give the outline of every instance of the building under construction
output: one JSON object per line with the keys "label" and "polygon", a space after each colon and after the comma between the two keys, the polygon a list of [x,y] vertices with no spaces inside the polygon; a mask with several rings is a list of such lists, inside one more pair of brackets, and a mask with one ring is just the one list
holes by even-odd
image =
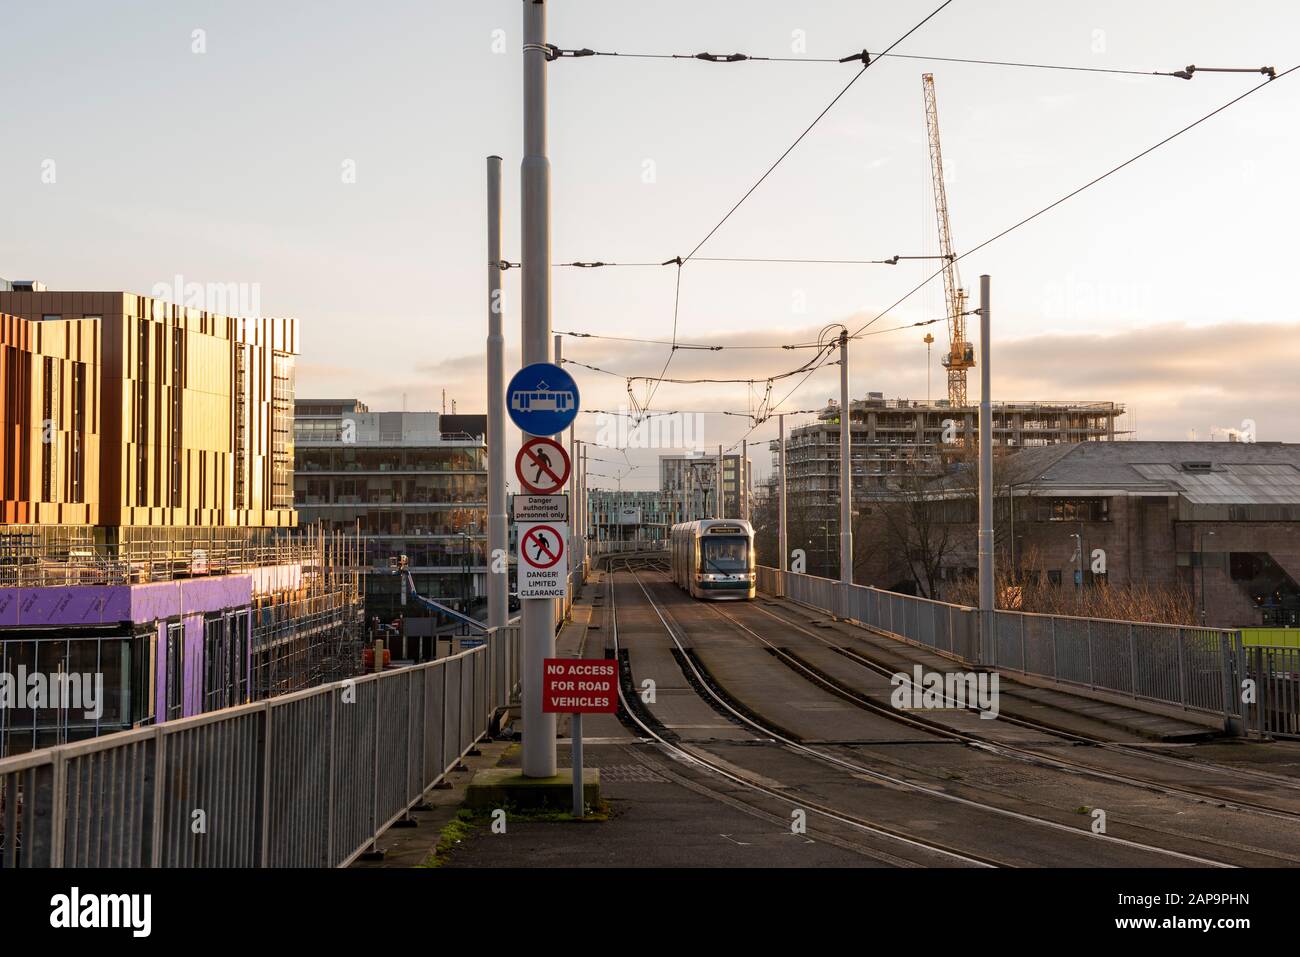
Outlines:
{"label": "building under construction", "polygon": [[[979,408],[974,406],[954,407],[946,399],[933,402],[886,398],[874,391],[866,399],[850,402],[852,484],[854,501],[868,500],[908,483],[940,477],[971,455],[978,441]],[[1121,421],[1126,407],[1116,402],[1008,401],[992,403],[993,446],[1013,449],[1093,441],[1113,441],[1128,434]],[[790,501],[814,510],[823,522],[838,521],[841,409],[831,401],[814,423],[794,428],[786,439],[787,490]],[[779,444],[772,442],[773,466],[778,465]]]}
{"label": "building under construction", "polygon": [[35,282],[0,291],[0,419],[6,439],[0,448],[0,688],[68,686],[74,679],[101,686],[93,701],[45,698],[0,701],[0,756],[227,707],[355,673],[361,665],[363,553],[356,535],[293,528],[293,390],[297,324],[291,319],[235,318],[123,292],[49,292]]}

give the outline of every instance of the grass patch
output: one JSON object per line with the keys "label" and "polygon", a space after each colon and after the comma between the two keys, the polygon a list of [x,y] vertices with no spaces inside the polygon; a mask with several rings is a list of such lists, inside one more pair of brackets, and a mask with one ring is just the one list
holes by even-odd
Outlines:
{"label": "grass patch", "polygon": [[472,812],[466,809],[462,809],[440,830],[438,842],[434,850],[420,866],[430,868],[439,867],[446,863],[455,847],[467,839],[471,835],[478,825]]}

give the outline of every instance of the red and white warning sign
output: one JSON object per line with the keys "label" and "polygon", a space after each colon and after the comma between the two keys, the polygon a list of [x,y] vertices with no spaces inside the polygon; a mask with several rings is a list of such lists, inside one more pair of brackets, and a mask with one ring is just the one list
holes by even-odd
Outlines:
{"label": "red and white warning sign", "polygon": [[567,540],[568,536],[568,523],[521,523],[518,527],[518,593],[520,598],[562,598],[567,594],[568,572]]}
{"label": "red and white warning sign", "polygon": [[568,480],[570,471],[570,459],[562,444],[546,437],[533,437],[524,443],[516,457],[515,468],[517,478],[526,492],[539,495],[551,495],[561,490]]}
{"label": "red and white warning sign", "polygon": [[618,665],[614,659],[549,659],[544,659],[543,678],[543,713],[615,713],[618,706]]}

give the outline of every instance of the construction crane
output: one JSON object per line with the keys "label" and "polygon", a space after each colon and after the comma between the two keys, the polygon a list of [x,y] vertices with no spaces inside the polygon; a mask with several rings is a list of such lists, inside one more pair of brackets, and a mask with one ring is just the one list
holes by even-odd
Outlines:
{"label": "construction crane", "polygon": [[966,338],[966,309],[967,293],[962,287],[953,249],[941,150],[936,99],[933,75],[927,73],[922,76],[936,217],[940,243],[940,252],[944,262],[943,271],[949,340],[949,350],[940,360],[948,373],[948,401],[953,407],[965,407],[967,403],[967,370],[975,366],[973,345]]}

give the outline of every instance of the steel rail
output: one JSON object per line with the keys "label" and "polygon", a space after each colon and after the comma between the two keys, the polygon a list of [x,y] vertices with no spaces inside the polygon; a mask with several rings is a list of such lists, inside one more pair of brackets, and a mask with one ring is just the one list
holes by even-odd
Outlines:
{"label": "steel rail", "polygon": [[[865,698],[855,689],[849,688],[825,675],[817,675],[815,679],[837,694],[868,710],[904,724],[924,729],[1009,758],[1077,773],[1158,793],[1190,799],[1200,803],[1211,803],[1246,812],[1300,823],[1300,812],[1233,798],[1218,794],[1107,770],[1086,763],[1071,761],[968,732],[959,731],[941,723],[909,714],[903,714]],[[1029,719],[999,714],[999,720],[1064,740],[1093,746],[1127,757],[1156,761],[1184,769],[1205,770],[1223,774],[1238,774],[1237,770],[1224,766],[1154,754],[1073,732],[1062,731]],[[755,610],[826,645],[863,667],[886,677],[894,675],[889,669],[800,625],[757,606]],[[784,651],[714,605],[715,612],[774,649],[779,656]],[[1262,779],[1300,792],[1300,782],[1257,772]],[[796,663],[797,669],[813,674],[801,663]],[[959,703],[945,694],[943,701]]]}
{"label": "steel rail", "polygon": [[[961,862],[981,867],[1004,867],[1009,865],[992,859],[954,849],[933,840],[916,837],[878,823],[807,800],[796,800],[787,795],[728,770],[697,751],[667,740],[638,716],[629,704],[620,679],[619,696],[624,712],[645,734],[662,748],[686,762],[697,766],[732,783],[772,798],[790,806],[882,838],[948,857]],[[609,602],[615,655],[619,654],[618,621],[615,589],[613,585],[614,573],[612,569],[609,578]],[[629,567],[628,572],[639,582],[634,572]]]}
{"label": "steel rail", "polygon": [[851,772],[869,777],[882,783],[1028,824],[1062,832],[1092,840],[1098,840],[1161,856],[1170,857],[1205,866],[1224,868],[1236,868],[1232,864],[1105,834],[1100,834],[1047,819],[951,794],[890,775],[794,740],[738,711],[712,688],[690,656],[658,604],[635,572],[630,572],[700,684],[706,688],[715,701],[742,722],[796,751]]}

